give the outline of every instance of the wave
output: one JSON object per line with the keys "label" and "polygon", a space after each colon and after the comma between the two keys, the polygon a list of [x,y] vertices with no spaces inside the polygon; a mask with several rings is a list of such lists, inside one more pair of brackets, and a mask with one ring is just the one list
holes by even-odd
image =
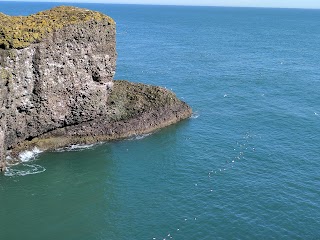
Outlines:
{"label": "wave", "polygon": [[132,140],[140,140],[145,138],[151,135],[153,133],[148,133],[146,134],[136,135],[130,138],[127,139],[131,141]]}
{"label": "wave", "polygon": [[21,162],[27,162],[34,159],[37,155],[41,153],[42,151],[36,147],[34,149],[29,151],[29,150],[22,152],[19,154],[19,158]]}
{"label": "wave", "polygon": [[198,112],[194,112],[190,118],[192,119],[196,119],[200,116]]}
{"label": "wave", "polygon": [[91,149],[96,145],[98,144],[96,143],[94,144],[79,144],[69,145],[71,146],[56,149],[55,152],[59,152],[72,151],[81,151],[89,149]]}
{"label": "wave", "polygon": [[46,170],[45,168],[39,165],[35,164],[21,164],[17,167],[19,168],[7,167],[7,169],[4,173],[4,175],[10,177],[19,176],[23,176],[32,175],[45,172]]}

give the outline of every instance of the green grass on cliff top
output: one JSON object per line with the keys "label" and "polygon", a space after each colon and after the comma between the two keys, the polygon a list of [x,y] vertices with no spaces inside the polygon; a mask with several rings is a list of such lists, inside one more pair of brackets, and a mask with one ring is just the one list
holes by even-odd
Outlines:
{"label": "green grass on cliff top", "polygon": [[19,49],[27,47],[33,43],[38,42],[54,30],[60,29],[68,25],[91,21],[107,21],[109,25],[115,23],[113,19],[99,12],[68,6],[60,6],[52,9],[28,16],[10,16],[0,13],[0,48],[5,49]]}

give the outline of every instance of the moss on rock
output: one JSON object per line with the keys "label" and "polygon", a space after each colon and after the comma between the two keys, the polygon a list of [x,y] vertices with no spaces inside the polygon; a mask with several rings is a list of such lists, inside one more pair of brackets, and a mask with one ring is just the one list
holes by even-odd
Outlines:
{"label": "moss on rock", "polygon": [[79,24],[90,21],[97,21],[95,22],[106,21],[110,26],[115,24],[114,20],[110,17],[98,12],[80,8],[67,6],[61,6],[52,9],[28,16],[10,16],[0,13],[0,48],[5,49],[19,49],[27,47],[33,43],[38,42],[48,35],[51,31],[57,30],[69,25],[75,24]]}
{"label": "moss on rock", "polygon": [[0,66],[0,78],[1,82],[6,82],[12,80],[12,73],[7,70],[8,69],[2,68]]}
{"label": "moss on rock", "polygon": [[178,100],[174,93],[164,88],[160,87],[154,86],[138,83],[133,83],[123,80],[114,81],[114,86],[112,91],[108,99],[107,107],[110,107],[111,119],[116,121],[129,119],[143,113],[151,110],[160,108],[164,106],[169,106],[175,104]]}

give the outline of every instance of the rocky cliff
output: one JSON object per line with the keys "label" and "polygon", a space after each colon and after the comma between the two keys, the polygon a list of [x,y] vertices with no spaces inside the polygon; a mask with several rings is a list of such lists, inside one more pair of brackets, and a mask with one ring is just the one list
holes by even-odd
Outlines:
{"label": "rocky cliff", "polygon": [[37,147],[44,150],[77,143],[86,143],[125,137],[135,134],[142,134],[173,123],[190,116],[191,110],[185,103],[178,100],[174,94],[166,89],[139,84],[134,84],[124,81],[113,81],[116,63],[115,34],[115,22],[109,17],[98,12],[72,7],[58,7],[53,9],[25,17],[14,17],[0,14],[0,157],[3,161],[7,155],[14,159],[19,151]]}

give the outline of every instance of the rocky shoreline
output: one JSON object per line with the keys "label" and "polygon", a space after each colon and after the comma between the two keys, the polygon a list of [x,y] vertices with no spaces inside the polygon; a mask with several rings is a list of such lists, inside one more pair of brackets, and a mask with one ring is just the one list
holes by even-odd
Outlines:
{"label": "rocky shoreline", "polygon": [[[42,150],[51,150],[74,144],[85,144],[124,138],[134,135],[145,134],[187,118],[191,116],[192,110],[187,104],[177,98],[175,94],[165,88],[123,81],[113,81],[116,65],[116,37],[115,22],[109,17],[98,12],[74,7],[59,7],[26,17],[12,17],[0,13],[0,19],[8,24],[0,27],[0,164],[0,170],[5,168],[6,161],[16,161],[20,152],[36,148]],[[18,23],[24,18],[24,24]]]}
{"label": "rocky shoreline", "polygon": [[25,141],[18,145],[10,151],[10,155],[15,159],[17,159],[19,152],[36,148],[42,151],[47,150],[52,150],[76,144],[89,144],[106,141],[128,138],[132,136],[150,133],[188,118],[192,115],[192,109],[184,102],[178,99],[174,93],[164,88],[138,83],[133,83],[121,80],[116,80],[108,100],[107,106],[109,113],[105,115],[90,121],[55,129],[31,140]]}

